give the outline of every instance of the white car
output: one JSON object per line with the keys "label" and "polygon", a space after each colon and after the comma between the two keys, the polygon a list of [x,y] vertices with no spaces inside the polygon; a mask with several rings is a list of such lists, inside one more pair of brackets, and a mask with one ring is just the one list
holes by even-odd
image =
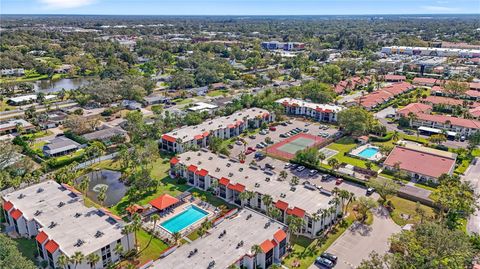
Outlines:
{"label": "white car", "polygon": [[299,172],[303,172],[301,171],[305,170],[305,167],[303,166],[298,167],[296,170]]}

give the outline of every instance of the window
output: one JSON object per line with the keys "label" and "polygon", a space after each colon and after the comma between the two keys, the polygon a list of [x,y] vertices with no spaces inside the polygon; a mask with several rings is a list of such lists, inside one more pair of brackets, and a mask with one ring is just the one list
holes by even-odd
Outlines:
{"label": "window", "polygon": [[101,248],[102,259],[103,267],[105,267],[112,262],[111,256],[111,252],[110,245],[104,246],[106,247]]}

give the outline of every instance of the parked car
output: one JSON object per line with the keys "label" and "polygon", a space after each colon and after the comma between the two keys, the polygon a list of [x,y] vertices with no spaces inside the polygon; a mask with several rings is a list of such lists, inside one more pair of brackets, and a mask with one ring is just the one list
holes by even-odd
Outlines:
{"label": "parked car", "polygon": [[301,172],[306,169],[304,166],[299,166],[296,170],[299,172]]}
{"label": "parked car", "polygon": [[308,130],[310,129],[306,128],[302,130],[304,131],[302,132],[308,133],[310,131]]}
{"label": "parked car", "polygon": [[343,183],[343,179],[341,178],[337,178],[335,184],[338,185],[342,184]]}
{"label": "parked car", "polygon": [[325,258],[321,257],[317,257],[315,261],[315,264],[318,265],[328,268],[333,268],[334,264],[333,262]]}
{"label": "parked car", "polygon": [[367,196],[372,195],[375,191],[375,189],[371,187],[369,187],[366,192],[366,194]]}
{"label": "parked car", "polygon": [[273,170],[274,168],[275,170],[275,166],[272,165],[268,163],[267,164],[266,162],[265,167]]}
{"label": "parked car", "polygon": [[268,145],[268,144],[264,142],[260,142],[261,145],[265,147],[269,146]]}
{"label": "parked car", "polygon": [[280,134],[281,139],[282,138],[286,138],[287,137],[286,134],[282,133],[283,134]]}
{"label": "parked car", "polygon": [[266,146],[263,146],[263,145],[259,143],[260,144],[256,144],[256,148],[262,149]]}
{"label": "parked car", "polygon": [[249,138],[251,139],[255,139],[257,137],[254,135],[250,135]]}
{"label": "parked car", "polygon": [[276,127],[272,126],[268,128],[270,129],[268,130],[272,131],[276,131]]}
{"label": "parked car", "polygon": [[283,126],[287,126],[288,125],[287,122],[286,122],[279,123]]}
{"label": "parked car", "polygon": [[264,154],[261,152],[256,152],[254,156],[256,159],[261,160],[265,158],[266,157],[265,154]]}
{"label": "parked car", "polygon": [[254,152],[255,151],[253,151],[249,149],[248,148],[245,152],[245,155],[248,155]]}
{"label": "parked car", "polygon": [[317,174],[319,172],[317,170],[313,169],[309,171],[309,176],[313,176]]}
{"label": "parked car", "polygon": [[285,169],[287,169],[293,164],[289,163],[286,163],[284,166]]}
{"label": "parked car", "polygon": [[256,151],[256,149],[252,147],[248,147],[247,150]]}
{"label": "parked car", "polygon": [[321,254],[320,257],[330,260],[332,263],[336,264],[338,259],[338,257],[330,253],[326,252],[325,252]]}
{"label": "parked car", "polygon": [[243,145],[242,141],[238,140],[234,143],[238,145]]}
{"label": "parked car", "polygon": [[294,170],[295,169],[298,167],[298,164],[291,164],[290,169]]}

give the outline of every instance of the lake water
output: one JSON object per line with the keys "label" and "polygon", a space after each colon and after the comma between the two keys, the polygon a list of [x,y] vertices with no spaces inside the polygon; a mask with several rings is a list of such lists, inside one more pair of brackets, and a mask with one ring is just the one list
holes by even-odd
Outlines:
{"label": "lake water", "polygon": [[124,183],[119,180],[121,177],[121,173],[116,171],[106,170],[100,170],[91,172],[75,180],[77,185],[78,185],[84,177],[89,177],[90,181],[89,188],[87,192],[87,197],[92,200],[96,203],[100,204],[97,198],[100,188],[105,185],[109,187],[108,188],[106,194],[106,198],[103,204],[106,208],[114,205],[118,203],[125,195],[128,189],[128,187],[124,185]]}
{"label": "lake water", "polygon": [[63,78],[65,79],[51,80],[43,80],[35,81],[34,83],[34,87],[35,91],[47,93],[58,92],[62,90],[62,88],[66,90],[72,90],[88,84],[92,80],[89,78]]}

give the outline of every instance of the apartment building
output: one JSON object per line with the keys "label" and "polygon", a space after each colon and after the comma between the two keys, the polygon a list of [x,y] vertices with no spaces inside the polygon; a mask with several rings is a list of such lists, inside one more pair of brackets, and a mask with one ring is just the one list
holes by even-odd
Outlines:
{"label": "apartment building", "polygon": [[[304,219],[304,225],[300,230],[301,234],[309,237],[313,237],[330,226],[341,212],[342,204],[334,204],[330,193],[320,191],[315,188],[308,188],[303,185],[291,186],[289,182],[283,181],[272,172],[260,170],[257,166],[247,165],[225,157],[216,155],[206,150],[201,150],[197,152],[185,152],[171,159],[171,176],[185,178],[188,184],[204,190],[214,188],[218,197],[232,204],[240,206],[247,206],[265,213],[272,206],[280,210],[279,222],[286,223],[288,216],[295,216]],[[250,199],[242,200],[240,194],[246,190],[254,194]],[[265,204],[265,196],[271,197],[272,204]]]}
{"label": "apartment building", "polygon": [[334,90],[337,94],[342,94],[350,90],[354,90],[359,87],[366,86],[371,82],[371,77],[367,76],[363,78],[356,76],[349,79],[340,81],[340,82],[335,85]]}
{"label": "apartment building", "polygon": [[400,83],[395,83],[389,86],[382,88],[378,90],[356,99],[357,103],[358,103],[366,109],[369,110],[373,109],[384,103],[385,103],[395,98],[400,95],[408,92],[415,88],[414,86],[407,82],[402,82]]}
{"label": "apartment building", "polygon": [[[271,219],[266,216],[248,208],[244,208],[230,218],[223,219],[223,217],[214,221],[214,227],[210,229],[207,235],[192,242],[181,246],[173,250],[162,258],[154,262],[152,268],[172,268],[179,269],[202,268],[212,268],[208,266],[214,265],[213,268],[232,268],[229,266],[235,266],[248,269],[259,268],[268,268],[273,264],[281,264],[281,258],[285,255],[288,241],[287,228],[284,224]],[[261,250],[259,253],[252,253],[252,246],[259,245]]]}
{"label": "apartment building", "polygon": [[305,43],[293,42],[284,42],[274,41],[270,41],[268,42],[262,42],[261,44],[262,48],[269,50],[273,50],[282,49],[286,51],[292,51],[301,50],[305,49]]}
{"label": "apartment building", "polygon": [[14,133],[19,131],[19,129],[23,130],[25,132],[29,132],[34,130],[35,126],[29,122],[23,119],[15,119],[13,120],[6,121],[4,122],[0,122],[0,135]]}
{"label": "apartment building", "polygon": [[442,115],[435,115],[423,113],[417,113],[415,119],[413,119],[412,124],[415,127],[427,127],[439,129],[454,132],[458,135],[465,136],[467,137],[478,131],[480,128],[480,121],[471,119],[467,119],[450,116]]}
{"label": "apartment building", "polygon": [[91,265],[86,261],[77,265],[71,263],[66,267],[80,269],[97,269],[104,268],[120,259],[119,255],[114,252],[116,245],[121,244],[124,250],[128,251],[134,248],[135,239],[133,234],[124,235],[122,232],[124,225],[122,220],[105,209],[88,208],[84,206],[83,199],[80,193],[70,186],[58,184],[53,179],[4,195],[1,199],[3,203],[3,211],[7,224],[7,232],[24,237],[35,238],[39,257],[48,263],[49,268],[59,268],[58,258],[62,255],[71,258],[76,252],[80,252],[86,256],[93,253],[101,257],[98,263]]}
{"label": "apartment building", "polygon": [[319,104],[298,99],[290,98],[283,98],[276,101],[278,103],[284,106],[285,110],[285,114],[295,115],[308,117],[313,119],[317,121],[330,122],[336,122],[338,113],[339,112],[344,109],[344,107],[335,105],[325,104]]}
{"label": "apartment building", "polygon": [[447,57],[474,58],[480,57],[480,50],[476,49],[467,49],[445,48],[423,47],[417,47],[395,46],[390,47],[383,47],[381,50],[382,53],[389,55],[399,54],[404,55],[432,56]]}
{"label": "apartment building", "polygon": [[203,147],[207,147],[211,136],[217,137],[223,139],[228,139],[239,135],[248,128],[259,128],[264,122],[267,123],[274,121],[274,114],[270,113],[266,110],[258,108],[251,108],[249,109],[241,110],[231,115],[212,119],[198,125],[192,126],[185,126],[162,135],[161,142],[160,140],[162,150],[172,152],[178,152],[180,153],[192,146]]}

